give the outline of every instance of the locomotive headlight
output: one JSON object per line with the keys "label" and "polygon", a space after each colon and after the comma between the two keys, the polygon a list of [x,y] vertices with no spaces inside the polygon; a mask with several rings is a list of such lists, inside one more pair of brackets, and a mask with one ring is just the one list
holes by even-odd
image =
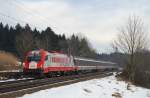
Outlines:
{"label": "locomotive headlight", "polygon": [[33,61],[32,60],[29,64],[29,69],[36,69],[37,67],[37,62]]}

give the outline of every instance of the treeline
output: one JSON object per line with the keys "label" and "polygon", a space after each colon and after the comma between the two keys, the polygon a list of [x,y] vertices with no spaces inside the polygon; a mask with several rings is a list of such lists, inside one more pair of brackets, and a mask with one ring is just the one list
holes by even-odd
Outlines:
{"label": "treeline", "polygon": [[19,24],[18,24],[14,27],[7,25],[3,25],[3,23],[0,23],[0,50],[1,50],[13,53],[14,54],[20,58],[23,58],[26,52],[35,49],[44,49],[50,51],[60,51],[64,53],[69,53],[75,56],[79,56],[92,58],[96,58],[97,54],[95,50],[91,47],[88,41],[85,37],[79,37],[73,34],[70,38],[65,38],[67,37],[63,34],[64,35],[59,35],[54,32],[50,27],[48,27],[44,30],[40,31],[36,29],[36,28],[32,30],[30,26],[27,23],[24,27]]}
{"label": "treeline", "polygon": [[97,54],[97,58],[95,58],[101,60],[105,61],[109,61],[117,63],[117,65],[121,66],[122,68],[124,66],[125,62],[124,60],[126,59],[126,54],[125,54],[118,52],[112,52],[114,53],[107,54],[105,53]]}

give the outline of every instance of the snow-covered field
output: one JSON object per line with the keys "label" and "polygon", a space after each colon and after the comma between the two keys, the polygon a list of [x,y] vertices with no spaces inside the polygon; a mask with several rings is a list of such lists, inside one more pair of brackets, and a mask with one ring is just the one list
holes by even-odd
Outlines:
{"label": "snow-covered field", "polygon": [[41,91],[30,94],[27,94],[21,97],[22,98],[150,98],[150,89],[146,89],[141,87],[137,87],[133,85],[128,86],[129,88],[127,91],[127,87],[128,83],[126,83],[123,81],[117,81],[117,80],[114,75],[103,78],[90,80],[89,81],[81,82],[65,86],[58,87],[45,90],[41,90]]}

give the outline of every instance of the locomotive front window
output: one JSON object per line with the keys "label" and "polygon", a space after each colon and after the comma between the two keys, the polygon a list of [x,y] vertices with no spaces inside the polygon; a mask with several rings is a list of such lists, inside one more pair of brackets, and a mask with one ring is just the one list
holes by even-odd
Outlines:
{"label": "locomotive front window", "polygon": [[29,56],[27,59],[29,62],[34,61],[38,62],[39,61],[41,60],[41,56]]}

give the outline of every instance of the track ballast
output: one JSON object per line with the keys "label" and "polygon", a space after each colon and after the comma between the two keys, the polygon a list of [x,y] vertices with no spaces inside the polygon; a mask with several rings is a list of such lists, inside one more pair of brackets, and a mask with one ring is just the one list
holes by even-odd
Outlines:
{"label": "track ballast", "polygon": [[53,87],[57,87],[57,86],[69,84],[74,83],[81,81],[87,80],[100,77],[104,77],[112,74],[112,72],[108,72],[109,71],[105,72],[98,72],[92,73],[82,74],[67,76],[62,76],[50,78],[40,79],[35,80],[31,80],[23,82],[23,81],[21,82],[13,83],[2,85],[0,87],[0,98],[13,98],[17,96],[21,96],[25,94],[30,93],[44,89],[47,89]]}

